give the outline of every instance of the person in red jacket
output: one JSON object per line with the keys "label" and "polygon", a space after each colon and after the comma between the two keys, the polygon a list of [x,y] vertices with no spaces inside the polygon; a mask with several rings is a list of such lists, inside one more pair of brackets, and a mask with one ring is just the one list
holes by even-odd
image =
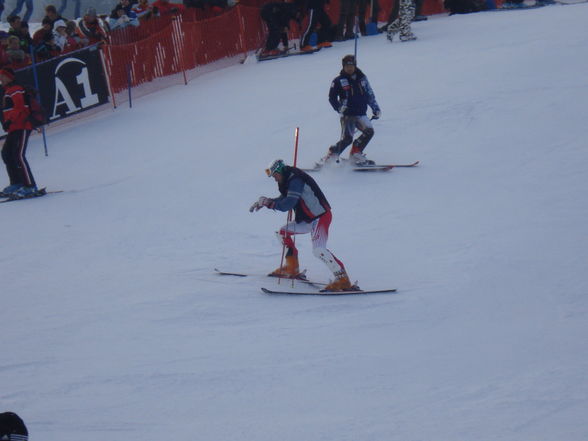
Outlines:
{"label": "person in red jacket", "polygon": [[80,37],[88,41],[88,45],[92,45],[98,43],[105,42],[108,40],[106,32],[101,21],[98,17],[95,8],[89,7],[83,18],[79,19],[77,26],[77,32]]}
{"label": "person in red jacket", "polygon": [[29,120],[30,110],[25,99],[25,88],[14,82],[15,74],[12,69],[5,67],[0,70],[0,82],[4,91],[4,96],[2,100],[2,127],[7,133],[1,154],[6,167],[10,183],[2,192],[4,196],[20,198],[34,195],[38,190],[26,157],[26,150],[29,137],[33,127]]}

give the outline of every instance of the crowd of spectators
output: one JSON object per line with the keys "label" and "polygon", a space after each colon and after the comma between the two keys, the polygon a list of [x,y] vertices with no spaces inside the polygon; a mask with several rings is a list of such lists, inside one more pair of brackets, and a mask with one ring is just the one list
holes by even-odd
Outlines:
{"label": "crowd of spectators", "polygon": [[[95,8],[89,7],[83,16],[70,20],[61,16],[62,6],[59,10],[53,5],[45,6],[45,16],[42,20],[40,28],[31,35],[27,21],[12,13],[7,19],[9,31],[0,31],[0,67],[9,67],[15,70],[28,66],[34,61],[41,62],[66,53],[99,43],[108,42],[110,33],[129,27],[138,27],[145,21],[156,17],[182,13],[188,8],[197,8],[206,9],[217,14],[227,8],[227,0],[183,0],[183,3],[174,3],[169,0],[112,0],[117,2],[109,14],[98,14]],[[30,16],[31,11],[27,10],[26,16]]]}

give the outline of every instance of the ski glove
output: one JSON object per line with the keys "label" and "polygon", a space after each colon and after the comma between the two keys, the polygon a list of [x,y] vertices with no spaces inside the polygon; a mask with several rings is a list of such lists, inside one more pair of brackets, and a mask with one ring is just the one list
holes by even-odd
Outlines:
{"label": "ski glove", "polygon": [[381,114],[381,110],[378,109],[373,112],[372,120],[376,120],[380,118]]}
{"label": "ski glove", "polygon": [[250,212],[257,211],[264,207],[264,206],[270,209],[274,207],[275,206],[275,202],[273,199],[265,197],[266,196],[261,196],[258,200],[253,203],[249,210]]}

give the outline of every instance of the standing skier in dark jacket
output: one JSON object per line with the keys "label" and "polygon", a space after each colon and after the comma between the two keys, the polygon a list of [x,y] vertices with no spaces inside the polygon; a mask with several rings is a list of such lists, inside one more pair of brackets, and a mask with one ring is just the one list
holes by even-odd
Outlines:
{"label": "standing skier in dark jacket", "polygon": [[[335,145],[330,147],[327,155],[322,162],[329,162],[337,159],[346,148],[353,143],[350,158],[354,165],[363,166],[375,163],[367,159],[363,151],[375,133],[370,120],[366,115],[368,104],[373,113],[372,119],[379,119],[381,112],[373,91],[366,76],[356,65],[356,58],[352,55],[346,55],[342,60],[343,68],[338,76],[332,81],[329,94],[329,101],[334,110],[340,114],[341,130],[341,138]],[[353,140],[356,129],[363,133],[357,138]]]}
{"label": "standing skier in dark jacket", "polygon": [[298,257],[298,251],[291,235],[311,233],[313,254],[325,263],[335,276],[335,280],[325,287],[325,291],[340,291],[353,289],[343,263],[336,258],[326,247],[330,223],[332,219],[331,208],[323,193],[314,179],[300,169],[286,165],[282,160],[278,159],[273,162],[266,171],[267,175],[274,178],[278,185],[280,196],[276,198],[269,198],[262,196],[251,206],[250,212],[257,211],[264,207],[275,210],[287,212],[293,208],[296,218],[282,227],[278,233],[280,239],[287,250],[286,257],[286,264],[270,274],[278,277],[295,278],[300,276]]}
{"label": "standing skier in dark jacket", "polygon": [[332,23],[324,8],[325,4],[329,2],[329,0],[302,0],[305,4],[305,11],[308,15],[309,18],[307,27],[303,32],[300,39],[300,45],[301,51],[308,52],[316,49],[310,45],[311,34],[315,31],[317,32],[317,48],[325,48],[332,47],[332,41],[334,37],[334,32]]}

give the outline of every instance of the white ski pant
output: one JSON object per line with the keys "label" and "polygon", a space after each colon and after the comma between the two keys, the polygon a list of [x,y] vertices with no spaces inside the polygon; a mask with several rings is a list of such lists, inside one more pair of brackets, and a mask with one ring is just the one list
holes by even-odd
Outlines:
{"label": "white ski pant", "polygon": [[311,234],[311,238],[314,255],[325,263],[329,269],[336,275],[346,270],[343,263],[334,256],[331,251],[326,248],[328,237],[329,227],[332,220],[332,216],[331,211],[327,211],[326,213],[313,221],[309,223],[305,222],[298,223],[293,221],[288,223],[281,228],[278,234],[285,246],[292,249],[297,254],[296,246],[290,236],[298,234]]}

